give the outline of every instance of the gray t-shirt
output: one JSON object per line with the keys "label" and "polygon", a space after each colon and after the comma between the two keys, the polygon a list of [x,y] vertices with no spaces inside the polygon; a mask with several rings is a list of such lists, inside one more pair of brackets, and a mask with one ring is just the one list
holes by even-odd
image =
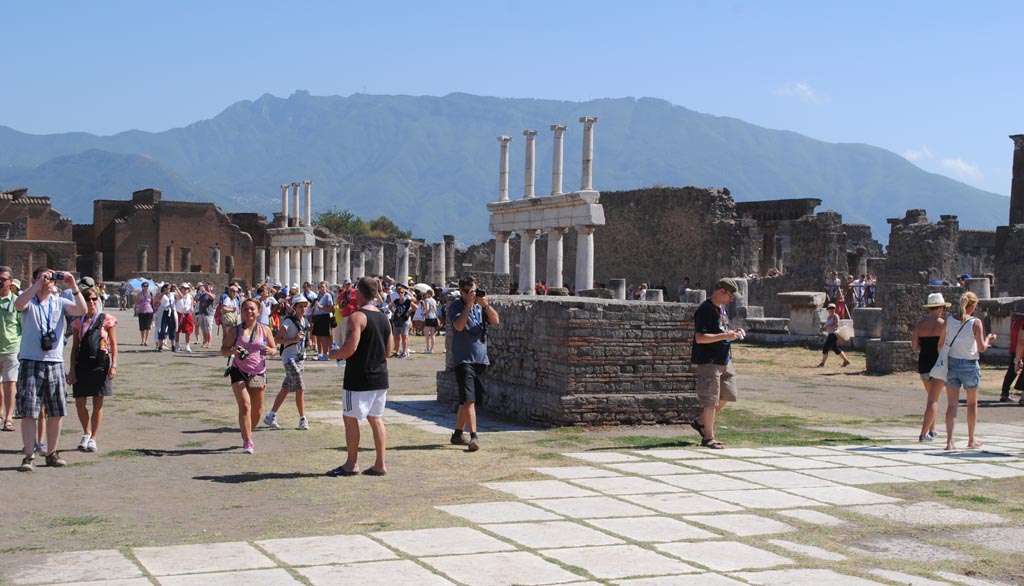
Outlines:
{"label": "gray t-shirt", "polygon": [[[452,351],[455,364],[465,363],[489,365],[485,335],[485,317],[480,306],[475,303],[470,311],[466,326],[462,332],[453,329]],[[450,323],[454,323],[466,308],[461,297],[450,304],[447,312]]]}
{"label": "gray t-shirt", "polygon": [[[51,294],[46,302],[41,303],[37,297],[33,296],[28,305],[22,313],[22,337],[19,355],[19,359],[46,362],[63,362],[65,321],[64,316],[65,309],[75,307],[75,302],[57,295]],[[44,333],[51,330],[54,332],[55,338],[51,350],[44,352],[41,347],[41,339]]]}
{"label": "gray t-shirt", "polygon": [[[277,333],[285,339],[293,339],[298,335],[299,329],[293,317],[286,317],[282,319]],[[301,355],[304,360],[305,354],[305,343],[296,343],[287,346],[281,350],[282,363],[287,363],[295,359]],[[303,317],[300,323],[308,338],[309,332],[309,322]]]}

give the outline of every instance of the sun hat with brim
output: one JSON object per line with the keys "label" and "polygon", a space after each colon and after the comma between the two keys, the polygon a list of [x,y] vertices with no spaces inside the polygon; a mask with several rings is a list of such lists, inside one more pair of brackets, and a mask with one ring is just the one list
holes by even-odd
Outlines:
{"label": "sun hat with brim", "polygon": [[922,306],[925,308],[951,307],[951,303],[945,301],[943,295],[940,293],[930,293],[927,299],[927,303]]}
{"label": "sun hat with brim", "polygon": [[293,307],[299,304],[309,304],[309,300],[303,295],[299,294],[292,297],[290,302]]}
{"label": "sun hat with brim", "polygon": [[836,305],[833,303],[829,303],[826,307],[826,309],[830,309],[834,310],[836,309]]}
{"label": "sun hat with brim", "polygon": [[21,283],[20,279],[12,279],[11,284],[16,288],[20,290],[21,288]]}
{"label": "sun hat with brim", "polygon": [[734,297],[738,298],[743,296],[739,292],[739,288],[735,280],[731,278],[722,278],[715,284],[715,289],[724,289],[728,291],[734,295]]}

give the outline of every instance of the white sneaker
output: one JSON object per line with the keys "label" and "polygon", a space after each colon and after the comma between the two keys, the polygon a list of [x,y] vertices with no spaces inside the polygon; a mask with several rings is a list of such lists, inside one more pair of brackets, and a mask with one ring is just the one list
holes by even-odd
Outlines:
{"label": "white sneaker", "polygon": [[90,438],[87,445],[86,451],[91,452],[96,452],[97,450],[97,446],[96,441],[92,438]]}
{"label": "white sneaker", "polygon": [[192,348],[191,350],[190,344],[186,344],[185,349],[186,352],[188,353],[192,353]]}
{"label": "white sneaker", "polygon": [[249,441],[251,442],[245,442],[243,445],[243,453],[246,454],[253,454],[254,452],[254,446],[253,442]]}
{"label": "white sneaker", "polygon": [[277,421],[275,415],[268,414],[264,419],[263,423],[267,426],[274,429],[280,429],[280,425]]}
{"label": "white sneaker", "polygon": [[88,445],[91,440],[91,436],[87,434],[83,434],[81,437],[81,440],[77,447],[78,451],[87,451]]}
{"label": "white sneaker", "polygon": [[301,430],[308,430],[309,428],[307,417],[303,416],[304,417],[300,417],[298,429]]}
{"label": "white sneaker", "polygon": [[35,454],[44,456],[47,454],[46,443],[44,442],[35,442],[34,448]]}

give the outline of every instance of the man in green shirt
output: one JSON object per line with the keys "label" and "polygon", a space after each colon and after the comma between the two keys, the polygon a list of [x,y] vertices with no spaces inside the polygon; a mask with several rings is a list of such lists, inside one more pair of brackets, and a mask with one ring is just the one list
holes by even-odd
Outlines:
{"label": "man in green shirt", "polygon": [[11,289],[12,275],[10,267],[0,265],[0,414],[2,418],[0,425],[0,431],[14,431],[12,417],[19,367],[18,355],[21,339],[21,314],[13,308],[16,296]]}

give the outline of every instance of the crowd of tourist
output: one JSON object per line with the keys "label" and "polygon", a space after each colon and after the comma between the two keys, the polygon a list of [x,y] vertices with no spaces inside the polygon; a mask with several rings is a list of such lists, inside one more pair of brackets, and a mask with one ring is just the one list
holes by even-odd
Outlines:
{"label": "crowd of tourist", "polygon": [[876,306],[876,288],[877,284],[875,275],[868,273],[859,275],[858,277],[848,274],[844,277],[836,271],[832,271],[825,282],[824,290],[826,294],[827,302],[836,305],[837,314],[840,319],[851,319],[853,315],[853,310],[857,308]]}

